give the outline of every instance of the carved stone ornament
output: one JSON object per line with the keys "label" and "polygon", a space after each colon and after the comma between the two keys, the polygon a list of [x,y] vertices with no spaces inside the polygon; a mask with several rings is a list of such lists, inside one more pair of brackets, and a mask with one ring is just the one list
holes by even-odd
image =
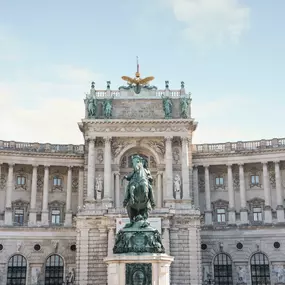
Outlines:
{"label": "carved stone ornament", "polygon": [[205,180],[203,176],[199,176],[198,183],[199,188],[199,192],[204,192],[205,190]]}
{"label": "carved stone ornament", "polygon": [[142,229],[141,228],[139,232],[137,228],[125,228],[119,231],[116,237],[115,244],[113,250],[114,253],[131,253],[129,252],[141,253],[145,252],[152,253],[165,253],[165,250],[162,244],[160,233],[157,230],[150,227],[145,227],[147,228]]}
{"label": "carved stone ornament", "polygon": [[15,190],[22,190],[26,191],[27,189],[27,185],[28,177],[27,173],[26,173],[24,168],[20,168],[22,169],[17,170],[14,177],[15,181]]}
{"label": "carved stone ornament", "polygon": [[152,264],[150,263],[132,263],[130,264],[126,264],[126,273],[125,271],[126,277],[126,285],[152,285]]}
{"label": "carved stone ornament", "polygon": [[174,160],[175,164],[178,164],[180,160],[180,156],[179,149],[178,148],[174,148],[173,151],[173,162]]}
{"label": "carved stone ornament", "polygon": [[112,148],[112,153],[114,157],[114,158],[118,156],[121,152],[129,143],[129,142],[125,140],[115,139],[113,141],[112,139],[111,150]]}
{"label": "carved stone ornament", "polygon": [[58,248],[59,242],[58,240],[52,240],[51,243],[54,250],[56,252]]}
{"label": "carved stone ornament", "polygon": [[253,208],[257,207],[260,208],[258,207],[262,208],[264,207],[265,201],[263,199],[256,197],[252,198],[251,200],[247,201],[247,202],[249,206],[250,211],[253,211]]}
{"label": "carved stone ornament", "polygon": [[239,175],[238,173],[233,173],[233,183],[234,189],[235,191],[239,191],[240,186],[240,182]]}
{"label": "carved stone ornament", "polygon": [[44,176],[42,175],[38,175],[37,180],[37,191],[42,192],[43,190],[44,180]]}
{"label": "carved stone ornament", "polygon": [[78,177],[73,177],[72,180],[72,192],[77,192],[78,190]]}
{"label": "carved stone ornament", "polygon": [[21,249],[23,244],[22,243],[21,241],[17,241],[16,247],[16,251],[19,252],[20,252]]}
{"label": "carved stone ornament", "polygon": [[102,149],[98,149],[97,152],[97,163],[102,164],[104,160],[104,154]]}
{"label": "carved stone ornament", "polygon": [[2,175],[0,177],[0,190],[4,190],[5,189],[7,180],[6,181],[6,176]]}
{"label": "carved stone ornament", "polygon": [[148,141],[147,143],[151,149],[153,149],[158,155],[163,156],[164,156],[165,150],[165,146],[164,141],[152,140]]}

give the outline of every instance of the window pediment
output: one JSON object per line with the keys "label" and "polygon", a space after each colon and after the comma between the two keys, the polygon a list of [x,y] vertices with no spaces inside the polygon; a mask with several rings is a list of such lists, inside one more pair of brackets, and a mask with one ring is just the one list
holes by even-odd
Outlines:
{"label": "window pediment", "polygon": [[213,202],[212,201],[213,209],[214,209],[217,210],[215,209],[222,208],[228,208],[229,202],[225,200],[221,199],[219,199],[217,200]]}

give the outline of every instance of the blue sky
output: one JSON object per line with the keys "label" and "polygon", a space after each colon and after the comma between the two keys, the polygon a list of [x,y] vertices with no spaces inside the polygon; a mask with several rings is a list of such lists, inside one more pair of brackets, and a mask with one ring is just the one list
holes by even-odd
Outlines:
{"label": "blue sky", "polygon": [[283,109],[285,105],[285,84],[281,81],[284,75],[285,57],[284,16],[285,2],[281,0],[270,1],[266,0],[241,1],[237,0],[146,0],[142,1],[124,0],[80,0],[51,0],[47,1],[29,0],[0,0],[0,139],[5,140],[49,142],[54,143],[83,143],[83,138],[77,126],[84,114],[83,98],[90,87],[90,81],[95,80],[97,89],[105,89],[107,80],[111,80],[113,90],[122,84],[120,76],[134,74],[136,56],[139,56],[142,76],[155,75],[154,84],[163,89],[165,80],[170,80],[170,88],[179,89],[181,80],[185,81],[187,91],[192,93],[192,114],[199,124],[194,136],[195,143],[249,140],[278,137],[284,137],[283,124]]}

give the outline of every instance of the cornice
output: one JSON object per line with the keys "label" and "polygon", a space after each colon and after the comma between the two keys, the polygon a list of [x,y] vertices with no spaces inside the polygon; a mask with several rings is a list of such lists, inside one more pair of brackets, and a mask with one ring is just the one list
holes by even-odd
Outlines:
{"label": "cornice", "polygon": [[36,157],[55,158],[61,158],[80,159],[84,159],[84,153],[80,154],[68,153],[47,153],[29,152],[18,151],[8,150],[0,150],[0,156],[2,155],[9,156],[13,156],[32,157]]}

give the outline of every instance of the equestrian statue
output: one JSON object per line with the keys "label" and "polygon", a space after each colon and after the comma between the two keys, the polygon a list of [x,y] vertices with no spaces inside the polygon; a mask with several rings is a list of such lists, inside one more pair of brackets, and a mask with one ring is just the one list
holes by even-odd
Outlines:
{"label": "equestrian statue", "polygon": [[[132,156],[132,160],[133,172],[123,178],[130,182],[126,188],[123,206],[127,208],[128,215],[130,219],[130,224],[127,225],[127,227],[132,225],[134,222],[142,220],[146,221],[148,218],[149,211],[155,207],[154,196],[152,186],[153,179],[150,172],[148,168],[148,164],[147,160],[136,154]],[[144,223],[145,227],[149,223]]]}

